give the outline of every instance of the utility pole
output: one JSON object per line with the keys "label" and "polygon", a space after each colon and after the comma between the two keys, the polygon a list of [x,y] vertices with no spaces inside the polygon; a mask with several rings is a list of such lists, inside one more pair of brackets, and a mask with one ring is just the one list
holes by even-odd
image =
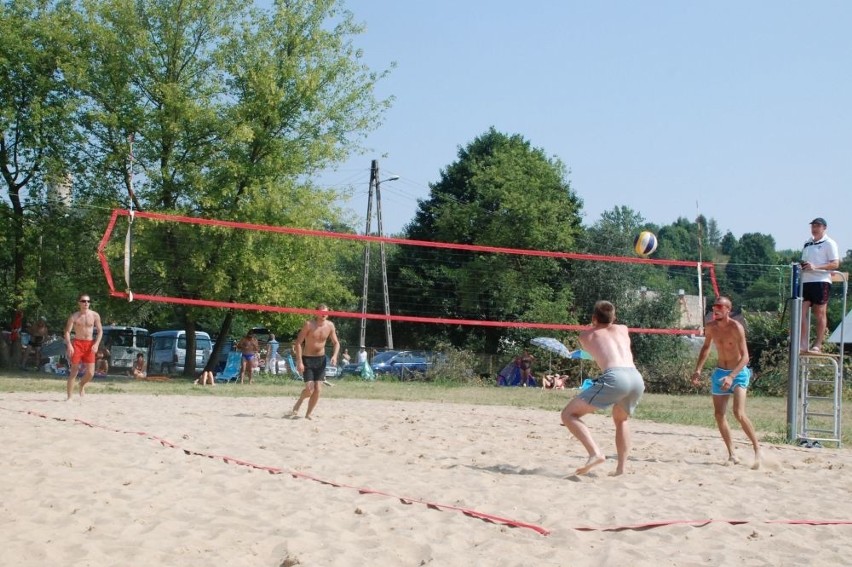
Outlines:
{"label": "utility pole", "polygon": [[[360,332],[360,347],[365,347],[366,324],[367,320],[366,318],[367,308],[370,259],[370,241],[365,241],[363,281],[361,313],[362,313]],[[378,164],[377,160],[373,160],[371,166],[366,220],[365,235],[369,236],[371,230],[372,216],[372,203],[374,191],[378,184]]]}
{"label": "utility pole", "polygon": [[[383,290],[386,333],[386,344],[388,350],[394,349],[392,333],[392,326],[390,318],[389,294],[388,285],[385,246],[385,242],[379,241]],[[376,186],[377,221],[378,225],[378,236],[383,237],[382,213],[380,188],[381,182],[377,180]],[[378,168],[377,163],[375,160],[374,163],[378,178]],[[393,176],[387,180],[394,180]]]}
{"label": "utility pole", "polygon": [[[372,203],[374,191],[376,196],[378,232],[379,237],[383,236],[382,216],[380,187],[383,182],[397,180],[400,176],[394,175],[385,180],[379,181],[379,169],[377,160],[372,160],[367,209],[365,235],[369,235],[371,230],[372,214]],[[386,345],[388,349],[394,349],[390,317],[389,295],[385,247],[384,242],[379,242],[383,288],[384,310],[386,317]],[[366,320],[369,281],[370,257],[370,241],[365,243],[363,282],[360,337],[360,346],[365,346],[366,328]]]}

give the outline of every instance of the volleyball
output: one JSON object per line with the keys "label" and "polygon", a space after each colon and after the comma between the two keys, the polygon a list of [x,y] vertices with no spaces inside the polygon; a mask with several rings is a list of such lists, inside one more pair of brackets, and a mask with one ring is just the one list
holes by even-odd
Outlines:
{"label": "volleyball", "polygon": [[645,257],[653,253],[657,247],[657,239],[654,233],[647,231],[643,231],[638,234],[634,240],[634,251],[639,255]]}

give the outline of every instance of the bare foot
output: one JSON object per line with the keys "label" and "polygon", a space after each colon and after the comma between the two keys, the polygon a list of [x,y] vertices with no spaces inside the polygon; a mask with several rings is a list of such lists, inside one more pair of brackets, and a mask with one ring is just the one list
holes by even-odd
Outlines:
{"label": "bare foot", "polygon": [[724,464],[724,466],[727,466],[738,465],[740,462],[739,458],[734,455],[730,455],[728,459]]}
{"label": "bare foot", "polygon": [[755,451],[755,455],[754,462],[751,467],[751,470],[759,470],[761,466],[762,462],[762,456],[760,451],[759,449]]}
{"label": "bare foot", "polygon": [[617,469],[615,470],[616,471],[610,472],[608,476],[613,477],[620,476],[624,474],[624,471],[622,470]]}
{"label": "bare foot", "polygon": [[605,461],[605,457],[601,455],[595,455],[589,457],[586,463],[583,467],[578,468],[575,472],[576,475],[582,475],[587,473],[593,468],[601,464]]}
{"label": "bare foot", "polygon": [[312,417],[311,416],[306,414],[305,419],[310,420],[312,420]]}

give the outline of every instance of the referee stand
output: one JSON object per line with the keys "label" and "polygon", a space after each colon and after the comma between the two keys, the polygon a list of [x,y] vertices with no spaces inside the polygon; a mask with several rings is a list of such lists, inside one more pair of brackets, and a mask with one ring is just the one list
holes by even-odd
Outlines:
{"label": "referee stand", "polygon": [[[807,447],[818,447],[827,442],[841,446],[842,429],[841,424],[843,390],[844,324],[841,322],[838,353],[811,352],[800,348],[801,344],[810,344],[810,310],[807,314],[807,340],[801,341],[802,289],[799,264],[793,264],[790,346],[790,371],[788,380],[787,431],[787,441]],[[847,309],[848,272],[830,271],[832,285],[842,284],[842,312],[844,320]]]}

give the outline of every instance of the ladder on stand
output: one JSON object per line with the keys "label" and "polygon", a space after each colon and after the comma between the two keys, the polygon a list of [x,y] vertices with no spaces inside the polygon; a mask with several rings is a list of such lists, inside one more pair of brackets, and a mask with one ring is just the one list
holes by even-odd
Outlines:
{"label": "ladder on stand", "polygon": [[[841,322],[839,354],[818,353],[803,351],[799,353],[798,378],[799,387],[798,396],[798,425],[797,438],[800,444],[818,442],[835,443],[838,449],[841,445],[842,431],[843,365],[844,357],[844,326]],[[832,272],[832,283],[843,283],[842,304],[842,315],[845,320],[846,313],[846,301],[848,282],[848,274],[841,272]]]}

